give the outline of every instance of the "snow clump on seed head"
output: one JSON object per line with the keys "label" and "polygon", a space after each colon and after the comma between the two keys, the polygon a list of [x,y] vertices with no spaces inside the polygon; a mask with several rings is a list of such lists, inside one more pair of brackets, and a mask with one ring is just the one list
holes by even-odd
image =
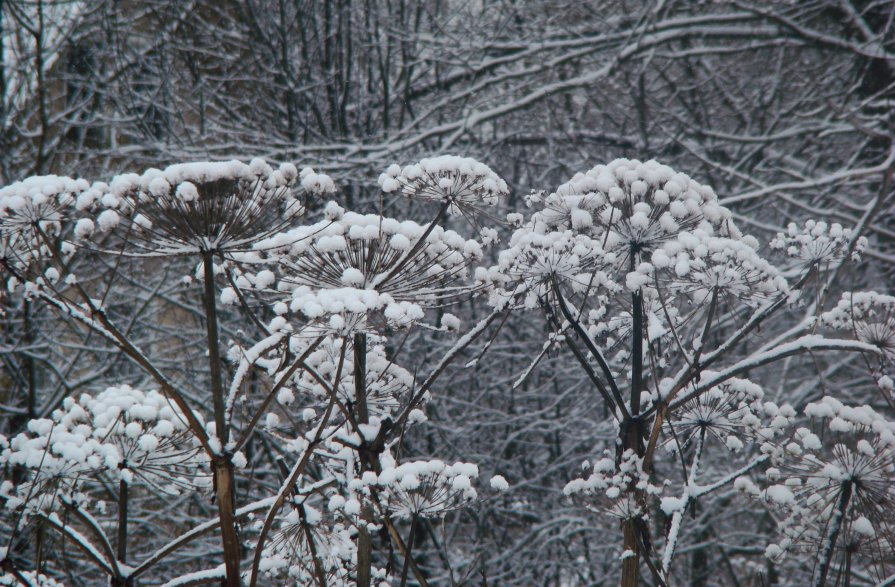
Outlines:
{"label": "snow clump on seed head", "polygon": [[419,163],[402,167],[393,164],[379,178],[379,183],[383,191],[387,193],[397,192],[411,199],[436,202],[446,206],[451,215],[473,215],[483,207],[492,207],[509,194],[507,183],[486,165],[473,159],[454,156],[440,156],[422,159]]}
{"label": "snow clump on seed head", "polygon": [[865,237],[859,237],[853,244],[853,229],[844,228],[838,223],[828,224],[822,221],[809,220],[800,228],[796,223],[790,223],[785,233],[780,233],[769,243],[771,248],[782,251],[788,256],[805,262],[812,265],[824,263],[834,263],[847,259],[856,261],[860,259],[860,254],[866,249],[868,242]]}
{"label": "snow clump on seed head", "polygon": [[732,213],[720,205],[712,188],[699,183],[689,177],[655,161],[641,162],[637,160],[617,159],[608,164],[596,166],[585,174],[578,174],[543,200],[543,208],[533,216],[534,226],[543,223],[548,230],[571,229],[587,234],[602,243],[605,252],[615,254],[614,262],[620,267],[627,266],[630,255],[648,254],[680,233],[700,229],[706,234],[738,239],[745,238],[731,221]]}
{"label": "snow clump on seed head", "polygon": [[131,484],[136,483],[146,485],[163,494],[176,495],[182,490],[190,490],[206,486],[209,479],[204,469],[205,457],[187,429],[185,415],[157,391],[144,392],[126,385],[106,388],[95,397],[85,393],[77,400],[67,397],[61,409],[55,411],[50,418],[30,420],[26,431],[11,439],[0,460],[14,466],[20,466],[33,471],[32,479],[18,487],[18,498],[10,500],[16,507],[29,500],[28,507],[44,510],[56,508],[56,499],[84,490],[94,476],[102,472]]}
{"label": "snow clump on seed head", "polygon": [[[113,179],[103,200],[107,210],[130,216],[133,228],[147,254],[174,255],[201,252],[242,251],[250,249],[253,244],[286,228],[291,220],[305,211],[295,191],[298,183],[305,192],[321,195],[336,191],[331,179],[308,168],[299,173],[293,164],[286,163],[274,169],[261,159],[255,159],[247,164],[236,160],[224,162],[196,162],[172,165],[163,170],[149,169],[141,175],[125,174]],[[111,230],[117,223],[103,223],[101,216],[98,223],[103,230]]]}
{"label": "snow clump on seed head", "polygon": [[[892,512],[895,506],[895,426],[868,406],[848,406],[834,398],[827,397],[807,405],[803,413],[817,424],[812,428],[800,427],[786,440],[766,443],[761,450],[771,457],[772,466],[767,471],[768,487],[759,493],[751,482],[739,481],[737,487],[762,499],[783,515],[778,523],[783,538],[768,547],[765,555],[778,562],[790,551],[806,552],[816,560],[815,573],[829,567],[834,557],[866,554],[873,566],[884,566],[888,562],[873,554],[891,551],[895,528]],[[884,577],[893,570],[880,569]]]}
{"label": "snow clump on seed head", "polygon": [[836,307],[821,315],[821,323],[834,329],[853,332],[857,339],[876,346],[889,361],[895,360],[895,297],[871,291],[866,292],[845,292]]}

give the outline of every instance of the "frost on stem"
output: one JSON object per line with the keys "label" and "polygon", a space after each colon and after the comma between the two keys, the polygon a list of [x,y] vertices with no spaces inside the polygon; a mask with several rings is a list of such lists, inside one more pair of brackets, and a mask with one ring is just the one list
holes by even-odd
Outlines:
{"label": "frost on stem", "polygon": [[59,509],[59,498],[75,498],[76,502],[87,505],[92,501],[91,492],[98,493],[102,485],[100,477],[106,477],[148,487],[165,496],[206,487],[211,484],[205,456],[187,428],[186,419],[177,407],[157,391],[144,392],[125,385],[105,389],[95,397],[85,393],[77,401],[67,397],[62,408],[54,412],[51,418],[31,420],[24,432],[11,439],[2,454],[2,461],[10,466],[23,468],[31,473],[29,479],[4,495],[10,508],[25,506],[28,512],[50,513]]}
{"label": "frost on stem", "polygon": [[201,252],[231,252],[248,250],[257,242],[286,228],[292,220],[304,212],[304,206],[295,193],[299,186],[308,192],[320,194],[335,192],[335,186],[327,176],[305,169],[300,175],[292,164],[283,164],[276,171],[262,160],[256,159],[247,164],[238,161],[220,162],[197,162],[173,165],[163,170],[149,169],[141,175],[129,174],[118,176],[112,180],[102,201],[105,210],[95,219],[101,230],[108,231],[118,227],[122,216],[129,218],[127,235],[146,255],[177,255]]}
{"label": "frost on stem", "polygon": [[844,293],[836,307],[821,315],[821,323],[831,328],[852,332],[856,339],[879,347],[888,362],[895,360],[895,297],[874,292],[869,292]]}
{"label": "frost on stem", "polygon": [[766,555],[773,560],[780,560],[789,552],[805,553],[813,559],[816,584],[821,584],[836,565],[842,568],[861,558],[875,571],[877,581],[893,572],[891,557],[884,555],[892,552],[895,545],[895,426],[868,406],[849,406],[831,397],[826,397],[805,407],[804,414],[815,422],[815,428],[799,427],[788,440],[767,442],[761,449],[771,456],[773,466],[767,470],[768,486],[761,491],[746,479],[736,482],[739,488],[761,499],[782,515],[778,523],[782,538],[767,547]]}
{"label": "frost on stem", "polygon": [[387,193],[395,192],[412,199],[435,202],[446,206],[449,213],[453,215],[462,215],[471,219],[488,207],[493,207],[509,193],[506,182],[495,173],[486,165],[473,159],[454,156],[440,156],[422,159],[419,163],[405,166],[392,165],[379,178],[380,187]]}

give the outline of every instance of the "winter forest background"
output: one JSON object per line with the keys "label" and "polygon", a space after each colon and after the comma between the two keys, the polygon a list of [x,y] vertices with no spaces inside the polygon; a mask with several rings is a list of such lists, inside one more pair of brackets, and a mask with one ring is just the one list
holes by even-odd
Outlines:
{"label": "winter forest background", "polygon": [[890,0],[714,1],[339,0],[135,1],[0,0],[0,258],[3,277],[0,362],[0,585],[195,585],[204,583],[326,585],[895,585],[895,403],[890,364],[895,355],[895,5]]}

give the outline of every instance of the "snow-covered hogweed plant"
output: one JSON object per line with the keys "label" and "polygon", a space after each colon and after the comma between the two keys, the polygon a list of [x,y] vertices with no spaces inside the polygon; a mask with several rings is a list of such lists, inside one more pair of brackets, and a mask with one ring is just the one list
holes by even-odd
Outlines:
{"label": "snow-covered hogweed plant", "polygon": [[0,189],[0,261],[6,274],[7,288],[14,289],[21,281],[32,287],[40,286],[47,281],[54,282],[59,278],[59,270],[51,264],[51,258],[54,253],[68,258],[74,250],[70,243],[58,239],[62,236],[63,226],[72,215],[79,213],[88,207],[98,192],[86,180],[55,176],[34,176]]}
{"label": "snow-covered hogweed plant", "polygon": [[8,496],[7,506],[16,508],[22,505],[36,512],[49,512],[58,508],[58,500],[81,492],[100,475],[131,485],[142,485],[161,495],[174,495],[208,486],[207,460],[187,428],[183,414],[163,395],[153,390],[146,392],[124,385],[105,389],[95,396],[84,394],[77,400],[67,397],[62,408],[54,412],[51,418],[31,420],[27,431],[11,439],[1,458],[4,463],[33,471],[31,478],[16,488],[17,494]]}
{"label": "snow-covered hogweed plant", "polygon": [[807,220],[802,228],[794,223],[789,224],[785,233],[781,232],[768,244],[771,248],[785,252],[787,256],[797,259],[810,264],[827,264],[840,262],[847,259],[854,261],[860,260],[860,255],[866,248],[868,243],[866,237],[855,238],[852,230],[837,223],[829,224],[823,221]]}
{"label": "snow-covered hogweed plant", "polygon": [[860,567],[869,570],[877,582],[886,579],[893,571],[890,554],[895,546],[895,424],[888,421],[868,406],[847,406],[835,398],[825,397],[821,401],[808,404],[804,413],[815,425],[798,428],[786,438],[765,443],[761,450],[770,456],[771,466],[766,473],[768,485],[762,490],[747,478],[737,479],[739,489],[763,501],[780,514],[781,539],[767,547],[766,556],[779,563],[790,552],[806,551],[813,561],[814,585],[826,585],[829,575]]}
{"label": "snow-covered hogweed plant", "polygon": [[[816,557],[819,577],[830,575],[834,553],[889,549],[891,425],[863,409],[851,411],[827,401],[810,405],[805,417],[830,420],[829,435],[852,434],[837,444],[802,430],[802,413],[757,383],[779,361],[798,371],[804,354],[859,352],[890,361],[895,342],[892,298],[883,294],[853,293],[824,314],[830,276],[802,321],[785,326],[782,312],[813,286],[809,277],[835,273],[867,246],[851,229],[817,222],[791,227],[766,246],[740,230],[712,188],[657,162],[619,159],[577,175],[551,193],[534,192],[527,200],[532,213],[507,215],[512,232],[503,250],[491,251],[499,236],[494,211],[508,193],[507,184],[485,164],[447,155],[389,168],[380,176],[375,201],[394,195],[420,202],[429,217],[388,218],[379,210],[346,210],[337,202],[307,204],[307,198],[337,197],[333,180],[308,168],[240,161],[178,164],[96,183],[57,177],[34,178],[0,190],[1,263],[11,292],[44,303],[72,328],[62,354],[74,357],[89,335],[102,341],[120,361],[109,372],[157,391],[143,392],[119,382],[99,393],[72,395],[49,417],[35,419],[3,446],[3,460],[13,474],[2,486],[2,497],[15,514],[39,521],[73,544],[117,586],[172,577],[169,586],[217,580],[231,587],[273,582],[307,586],[430,583],[418,550],[433,537],[431,520],[449,516],[479,499],[476,464],[417,457],[413,427],[427,422],[426,409],[449,365],[492,326],[538,310],[546,321],[546,340],[516,385],[525,383],[548,351],[567,351],[604,409],[582,478],[567,480],[564,498],[607,520],[604,537],[616,532],[623,587],[637,585],[645,568],[656,586],[686,581],[673,562],[692,532],[687,516],[712,495],[732,496],[735,483],[782,513],[784,538],[767,552]],[[146,503],[154,513],[176,496],[208,518],[169,540],[128,554],[128,525]],[[480,294],[492,309],[465,332],[448,306]],[[160,306],[174,328],[134,320],[132,313]],[[187,554],[204,539],[224,556],[198,562]],[[3,566],[22,575],[19,546],[4,552]],[[104,269],[97,278],[79,279],[85,257]],[[100,505],[103,491],[117,500],[117,522]],[[116,279],[145,293],[122,302]],[[762,491],[745,479],[765,473],[771,486]],[[790,257],[783,272],[766,253]],[[845,332],[845,339],[823,337],[818,330]],[[496,475],[490,487],[504,491],[509,484]],[[760,325],[770,323],[773,335],[757,337]],[[877,374],[881,389],[892,381]]]}
{"label": "snow-covered hogweed plant", "polygon": [[[413,558],[418,519],[443,516],[476,499],[474,465],[405,460],[402,440],[410,426],[426,421],[425,406],[443,369],[500,316],[495,311],[463,337],[427,376],[400,366],[392,334],[420,323],[443,336],[458,332],[461,322],[442,308],[476,292],[469,270],[498,235],[490,226],[471,239],[438,224],[451,213],[477,219],[508,193],[505,182],[484,164],[458,157],[438,157],[383,174],[383,192],[441,204],[431,218],[418,222],[344,210],[334,202],[307,207],[306,197],[329,197],[337,191],[330,177],[286,163],[275,168],[260,160],[177,164],[95,183],[64,178],[34,178],[2,190],[0,221],[6,274],[64,317],[99,336],[129,360],[135,374],[154,383],[159,391],[143,392],[122,384],[69,400],[50,418],[32,420],[27,430],[4,444],[3,460],[17,475],[2,488],[8,506],[38,518],[79,546],[85,557],[117,585],[151,574],[158,563],[216,526],[223,549],[223,563],[182,576],[182,581],[222,580],[228,585],[286,579],[302,586],[383,583],[394,570],[423,577]],[[85,255],[113,260],[108,280],[134,268],[143,271],[182,271],[179,258],[196,268],[173,312],[190,305],[189,295],[199,289],[207,355],[198,381],[173,378],[156,356],[165,340],[141,346],[107,300],[111,285],[79,280],[73,260]],[[139,486],[158,498],[180,494],[206,499],[211,490],[218,519],[164,545],[153,555],[127,553],[128,521],[149,498],[128,502]],[[116,487],[119,513],[115,538],[105,536],[101,487]],[[264,464],[248,460],[258,442],[281,453]],[[266,481],[236,493],[250,464]],[[249,328],[223,329],[237,315]],[[321,210],[309,223],[302,220],[310,208]],[[65,287],[44,287],[50,277]],[[120,258],[134,258],[133,265],[113,262]],[[171,266],[158,265],[158,257],[170,259]],[[64,516],[75,516],[79,524],[67,524]]]}
{"label": "snow-covered hogweed plant", "polygon": [[437,203],[445,210],[453,215],[463,215],[470,219],[483,212],[485,208],[496,206],[501,198],[508,195],[507,183],[486,165],[470,158],[451,156],[440,156],[423,159],[419,162],[402,167],[398,165],[392,165],[379,177],[379,183],[383,191],[387,193],[395,192],[412,199]]}
{"label": "snow-covered hogweed plant", "polygon": [[[761,387],[742,378],[749,371],[813,350],[855,350],[875,353],[875,347],[860,341],[827,339],[795,329],[778,340],[746,346],[759,325],[794,300],[794,292],[780,270],[762,255],[759,240],[742,233],[711,188],[654,161],[620,159],[579,174],[547,196],[535,192],[527,200],[534,209],[528,220],[513,217],[517,228],[495,266],[477,271],[477,278],[490,287],[491,304],[542,309],[552,336],[546,345],[565,345],[602,399],[611,418],[604,431],[616,440],[585,478],[569,482],[565,494],[621,522],[622,586],[636,585],[644,561],[654,583],[666,584],[674,578],[673,555],[683,535],[683,511],[708,495],[730,485],[736,477],[764,465],[768,459],[757,447],[786,433],[797,413],[790,406],[764,401]],[[801,288],[809,273],[830,268],[864,246],[848,229],[810,222],[805,236],[793,229],[771,246],[813,260],[796,279]],[[715,450],[725,455],[720,474],[712,479],[705,464]],[[682,468],[681,488],[672,490],[674,474],[661,483],[656,474]],[[663,540],[653,534],[658,510],[669,521]]]}
{"label": "snow-covered hogweed plant", "polygon": [[[329,205],[325,219],[313,225],[299,227],[258,243],[257,254],[244,255],[245,268],[235,285],[274,303],[274,309],[303,344],[316,336],[318,346],[308,354],[304,370],[296,372],[292,379],[295,393],[289,393],[290,404],[312,396],[328,408],[307,413],[310,429],[289,443],[301,451],[320,443],[318,463],[336,486],[315,531],[333,531],[327,541],[344,542],[339,537],[348,527],[358,532],[349,558],[357,561],[355,575],[365,585],[382,575],[371,563],[374,547],[374,533],[384,529],[404,554],[403,575],[411,568],[416,516],[445,515],[466,500],[456,500],[456,489],[468,499],[475,495],[468,478],[436,461],[414,464],[427,475],[401,477],[409,467],[395,463],[390,450],[409,425],[426,420],[422,409],[430,394],[431,377],[418,387],[410,374],[384,352],[391,331],[425,323],[427,308],[441,308],[473,291],[466,281],[470,264],[482,258],[484,243],[466,238],[435,223],[442,214],[426,224],[347,212]],[[283,563],[281,549],[272,547],[261,554],[258,566],[271,572],[305,573],[304,568]],[[276,543],[296,546],[296,539],[284,541],[280,538],[294,534],[295,511],[270,520]],[[444,312],[435,331],[456,331],[460,321]],[[403,543],[395,524],[406,517],[412,508],[410,537]],[[251,270],[253,263],[274,264],[275,273]],[[267,419],[275,425],[282,419],[274,412]],[[319,579],[326,565],[322,563],[313,570]]]}
{"label": "snow-covered hogweed plant", "polygon": [[821,322],[824,326],[841,331],[852,332],[857,339],[877,347],[890,364],[895,358],[895,297],[871,291],[866,292],[845,292],[835,307],[821,315]]}
{"label": "snow-covered hogweed plant", "polygon": [[123,216],[128,219],[129,235],[146,255],[161,256],[190,254],[199,251],[237,251],[246,249],[256,242],[289,226],[289,221],[304,214],[304,207],[296,192],[299,187],[315,195],[332,193],[336,189],[331,179],[306,168],[299,174],[294,164],[284,164],[275,170],[261,159],[254,159],[248,165],[239,161],[177,164],[163,170],[149,169],[141,175],[129,174],[117,176],[109,185],[99,200],[104,209],[94,220],[87,218],[78,221],[75,230],[76,237],[82,239],[90,237],[96,229],[107,231],[117,227]]}

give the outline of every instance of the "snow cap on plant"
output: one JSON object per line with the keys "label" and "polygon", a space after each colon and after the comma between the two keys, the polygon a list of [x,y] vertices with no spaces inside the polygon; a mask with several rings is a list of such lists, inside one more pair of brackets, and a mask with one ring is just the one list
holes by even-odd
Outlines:
{"label": "snow cap on plant", "polygon": [[834,329],[853,332],[856,339],[876,346],[889,361],[895,360],[895,297],[871,291],[865,292],[845,292],[835,308],[821,315],[821,323]]}
{"label": "snow cap on plant", "polygon": [[[86,180],[51,175],[30,177],[22,181],[0,188],[0,258],[6,270],[26,279],[39,275],[47,268],[33,265],[48,254],[46,239],[61,236],[64,224],[69,221],[77,210],[79,197],[92,188]],[[63,242],[60,251],[67,255],[75,249]]]}
{"label": "snow cap on plant", "polygon": [[527,307],[534,307],[539,299],[548,296],[553,287],[564,284],[576,291],[614,289],[614,285],[605,272],[599,269],[603,266],[601,244],[587,235],[577,234],[570,230],[543,233],[522,229],[514,232],[508,247],[500,253],[497,265],[480,273],[479,278],[508,289],[522,286]]}
{"label": "snow cap on plant", "polygon": [[643,504],[629,488],[633,487],[647,495],[658,495],[662,489],[651,484],[648,475],[643,469],[643,458],[628,448],[621,456],[619,463],[607,456],[594,463],[588,476],[584,478],[575,479],[566,484],[562,492],[567,496],[582,498],[589,509],[602,512],[622,520],[638,518],[648,514]]}
{"label": "snow cap on plant", "polygon": [[844,228],[838,223],[827,224],[823,221],[807,220],[801,228],[795,223],[789,223],[785,232],[778,233],[774,239],[769,243],[771,248],[782,251],[788,256],[802,261],[810,265],[815,265],[825,263],[835,263],[846,259],[859,260],[862,252],[866,249],[868,241],[864,236],[854,240],[852,228]]}
{"label": "snow cap on plant", "polygon": [[772,296],[789,291],[788,285],[777,269],[760,256],[753,248],[741,240],[712,236],[699,229],[689,232],[682,232],[674,239],[669,239],[653,252],[648,263],[641,264],[637,271],[648,277],[655,271],[655,279],[672,291],[684,294],[698,303],[703,303],[716,294],[720,297],[734,299],[751,306],[759,305]]}
{"label": "snow cap on plant", "polygon": [[32,479],[18,488],[18,499],[11,501],[16,507],[29,500],[28,507],[55,510],[57,498],[81,491],[94,475],[101,472],[129,483],[146,485],[163,494],[176,495],[182,490],[190,490],[206,486],[208,481],[204,455],[186,426],[186,418],[177,407],[156,391],[144,392],[126,385],[106,388],[95,397],[84,393],[77,401],[68,397],[62,407],[49,418],[29,421],[28,430],[12,438],[2,457],[3,462],[34,471]]}
{"label": "snow cap on plant", "polygon": [[197,162],[173,165],[163,170],[149,169],[141,175],[129,174],[118,176],[110,183],[108,196],[102,199],[106,209],[96,218],[101,230],[110,230],[117,227],[123,214],[130,218],[130,228],[137,243],[148,255],[173,255],[200,252],[228,252],[249,250],[255,243],[286,228],[291,220],[304,212],[304,207],[295,194],[297,185],[309,192],[317,194],[332,193],[335,189],[334,183],[326,176],[305,168],[300,175],[293,164],[284,164],[275,170],[261,159],[254,159],[248,165],[239,161],[217,162]]}
{"label": "snow cap on plant", "polygon": [[[782,537],[779,542],[769,545],[766,554],[773,560],[782,559],[789,550],[806,551],[816,559],[815,576],[822,585],[835,557],[865,557],[871,566],[882,567],[890,563],[878,553],[892,551],[895,525],[895,423],[888,421],[868,406],[849,406],[829,396],[821,400],[807,405],[804,413],[817,424],[816,428],[799,427],[789,440],[774,443],[764,450],[772,457],[772,466],[767,472],[769,486],[757,494],[782,515],[779,524]],[[752,486],[743,480],[737,486],[748,491]],[[891,574],[892,569],[881,570],[880,578]]]}
{"label": "snow cap on plant", "polygon": [[[345,340],[329,335],[307,358],[305,363],[314,370],[315,377],[306,370],[299,370],[293,377],[295,392],[300,394],[299,406],[305,398],[312,404],[327,400],[330,392],[322,387],[316,376],[333,383],[341,362],[341,377],[335,385],[337,395],[344,404],[352,405],[357,402],[356,395],[353,343],[350,339],[345,347]],[[369,415],[378,418],[393,417],[409,396],[414,383],[413,375],[389,359],[385,353],[384,340],[372,334],[368,340],[366,360],[365,398]],[[346,352],[342,357],[343,345]]]}
{"label": "snow cap on plant", "polygon": [[438,460],[408,462],[385,467],[377,477],[378,483],[387,502],[387,507],[397,519],[410,519],[415,516],[426,517],[441,517],[449,512],[462,507],[477,498],[477,493],[471,482],[478,477],[478,467],[474,464],[458,462],[450,465]]}
{"label": "snow cap on plant", "polygon": [[64,583],[58,581],[52,577],[36,571],[19,571],[15,573],[8,571],[0,571],[0,587],[64,587]]}
{"label": "snow cap on plant", "polygon": [[585,174],[579,173],[544,200],[543,208],[532,217],[536,225],[542,223],[552,230],[571,229],[590,235],[601,242],[605,252],[615,256],[609,260],[625,268],[630,254],[648,255],[666,241],[677,238],[678,233],[701,229],[705,234],[738,239],[745,238],[732,221],[730,211],[720,205],[711,187],[700,184],[687,176],[655,161],[641,162],[637,160],[617,159],[608,164],[596,166]]}
{"label": "snow cap on plant", "polygon": [[347,212],[331,220],[297,228],[259,243],[258,247],[268,249],[272,258],[278,260],[281,276],[275,295],[289,294],[291,309],[320,324],[327,324],[335,333],[366,326],[367,318],[375,316],[394,326],[405,326],[424,318],[424,308],[447,305],[469,290],[458,283],[467,276],[469,263],[482,257],[482,244],[436,225],[423,226],[411,221],[400,221],[375,215],[365,215]]}
{"label": "snow cap on plant", "polygon": [[258,570],[269,577],[287,577],[292,585],[317,585],[322,583],[329,585],[349,585],[355,568],[357,547],[352,537],[351,526],[308,504],[304,498],[295,498],[288,509],[277,517],[271,540],[264,545]]}
{"label": "snow cap on plant", "polygon": [[408,198],[439,203],[446,207],[450,214],[472,217],[486,207],[492,207],[509,194],[507,183],[486,165],[473,159],[455,156],[439,156],[423,159],[418,163],[405,166],[392,165],[379,178],[379,183],[383,191],[387,193],[397,192]]}
{"label": "snow cap on plant", "polygon": [[[672,450],[685,447],[695,439],[703,440],[707,437],[714,437],[732,451],[736,452],[743,448],[746,437],[753,437],[755,432],[762,426],[762,417],[766,415],[762,401],[764,394],[760,386],[746,379],[732,378],[707,390],[686,402],[668,418],[666,425],[675,437],[668,441],[667,447]],[[706,370],[702,376],[710,378],[715,374]]]}

